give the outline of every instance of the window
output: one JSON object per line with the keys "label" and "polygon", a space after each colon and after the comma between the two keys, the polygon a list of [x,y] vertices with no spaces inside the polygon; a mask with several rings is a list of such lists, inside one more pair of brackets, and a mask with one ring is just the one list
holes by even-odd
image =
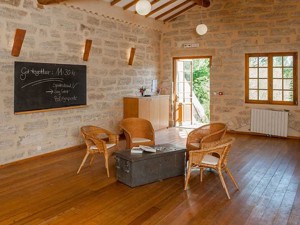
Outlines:
{"label": "window", "polygon": [[246,90],[245,94],[246,99],[246,103],[280,104],[289,105],[297,105],[297,53],[260,53],[256,54],[246,54],[245,60],[246,70],[246,75],[245,84]]}

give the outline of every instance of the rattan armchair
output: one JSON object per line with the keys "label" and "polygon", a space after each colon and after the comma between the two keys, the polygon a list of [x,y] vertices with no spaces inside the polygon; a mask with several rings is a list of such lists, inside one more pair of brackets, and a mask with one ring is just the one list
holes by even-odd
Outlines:
{"label": "rattan armchair", "polygon": [[124,132],[126,140],[126,147],[129,149],[133,148],[131,147],[136,147],[140,145],[144,145],[151,146],[155,145],[155,133],[153,128],[151,122],[145,119],[139,118],[126,118],[121,121],[120,126],[123,131],[124,129]]}
{"label": "rattan armchair", "polygon": [[224,136],[226,132],[227,128],[226,124],[222,123],[209,123],[211,124],[207,124],[195,129],[189,133],[187,138],[186,145],[187,152],[191,151],[192,150],[198,150],[202,148],[203,143],[213,142],[216,141],[221,140]]}
{"label": "rattan armchair", "polygon": [[227,165],[227,158],[233,142],[234,142],[234,138],[225,138],[216,142],[207,144],[207,147],[200,150],[193,150],[189,152],[189,159],[187,172],[186,176],[185,189],[186,190],[188,185],[188,181],[189,181],[192,168],[196,167],[200,168],[200,180],[202,183],[203,175],[203,170],[206,168],[214,169],[218,172],[222,185],[227,195],[228,199],[230,199],[230,196],[222,174],[224,170],[229,176],[238,190],[239,190],[239,187]]}
{"label": "rattan armchair", "polygon": [[89,126],[83,126],[80,130],[81,134],[84,139],[87,149],[87,151],[81,164],[77,172],[77,174],[79,173],[86,160],[91,153],[92,155],[92,159],[91,157],[90,166],[92,163],[96,153],[104,153],[106,172],[107,170],[107,175],[109,178],[109,166],[108,162],[109,158],[112,154],[114,151],[118,150],[119,139],[118,135],[111,132],[102,128],[95,126],[87,125]]}

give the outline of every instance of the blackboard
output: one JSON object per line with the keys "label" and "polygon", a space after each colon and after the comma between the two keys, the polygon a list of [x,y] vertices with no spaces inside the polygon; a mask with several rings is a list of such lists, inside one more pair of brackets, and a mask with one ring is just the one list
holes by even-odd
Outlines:
{"label": "blackboard", "polygon": [[16,61],[14,71],[14,113],[39,110],[86,105],[86,65],[55,64],[45,63],[21,62]]}

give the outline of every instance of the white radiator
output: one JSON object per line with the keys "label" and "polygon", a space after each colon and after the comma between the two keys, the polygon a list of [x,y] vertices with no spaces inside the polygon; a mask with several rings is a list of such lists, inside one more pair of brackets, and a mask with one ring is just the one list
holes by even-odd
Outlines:
{"label": "white radiator", "polygon": [[251,132],[261,133],[269,135],[273,135],[278,136],[287,137],[288,127],[288,111],[277,111],[273,110],[257,109],[251,109]]}

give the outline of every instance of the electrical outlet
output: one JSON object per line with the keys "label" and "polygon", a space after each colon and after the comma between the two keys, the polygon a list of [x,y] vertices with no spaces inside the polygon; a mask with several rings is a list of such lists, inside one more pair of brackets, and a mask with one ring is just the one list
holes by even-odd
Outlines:
{"label": "electrical outlet", "polygon": [[41,149],[41,146],[37,146],[37,151],[41,151],[42,147]]}

